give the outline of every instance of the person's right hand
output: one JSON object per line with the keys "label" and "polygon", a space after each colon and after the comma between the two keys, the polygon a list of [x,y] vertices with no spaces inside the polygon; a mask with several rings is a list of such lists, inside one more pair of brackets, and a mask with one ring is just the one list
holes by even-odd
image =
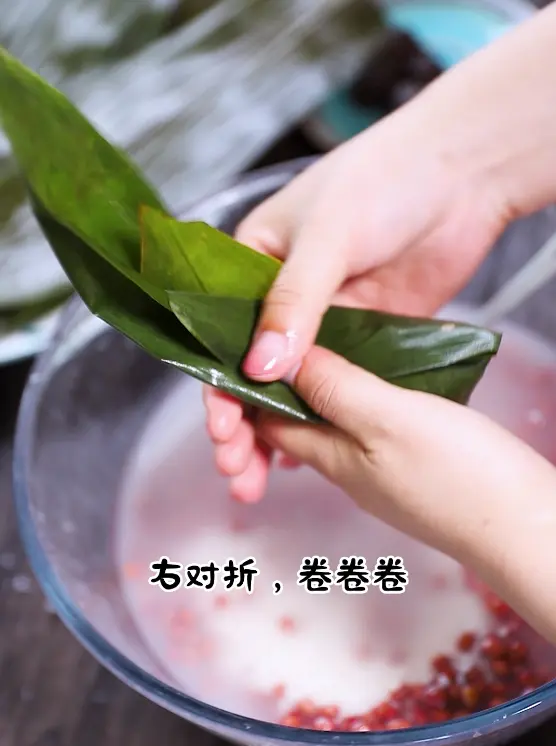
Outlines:
{"label": "person's right hand", "polygon": [[[259,382],[283,378],[300,362],[313,343],[324,313],[331,303],[379,309],[411,315],[432,315],[464,286],[506,224],[507,214],[503,194],[472,159],[461,163],[451,149],[450,133],[438,129],[434,108],[416,101],[319,161],[254,210],[237,229],[237,240],[286,261],[265,302],[254,344],[244,363],[244,373]],[[220,472],[231,478],[231,494],[241,501],[255,502],[263,496],[271,454],[264,444],[257,442],[255,423],[245,417],[241,403],[208,387],[204,396],[208,414],[208,431],[216,445],[216,460]]]}

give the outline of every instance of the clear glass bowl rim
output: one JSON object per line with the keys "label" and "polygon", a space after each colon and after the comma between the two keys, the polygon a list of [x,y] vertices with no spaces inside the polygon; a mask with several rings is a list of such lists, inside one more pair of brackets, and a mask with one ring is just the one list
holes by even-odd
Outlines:
{"label": "clear glass bowl rim", "polygon": [[[287,727],[235,714],[212,706],[185,694],[149,674],[121,653],[100,635],[71,600],[56,575],[38,538],[30,508],[31,500],[30,489],[37,420],[45,389],[60,363],[59,346],[66,329],[83,306],[82,301],[75,296],[65,305],[49,348],[34,361],[21,399],[15,431],[13,465],[13,494],[20,536],[31,567],[45,595],[64,624],[97,661],[134,690],[168,710],[182,717],[235,732],[235,737],[240,741],[242,732],[251,739],[274,739],[285,742],[347,746],[383,746],[442,740],[469,735],[470,740],[479,734],[512,729],[512,724],[518,725],[528,713],[538,715],[556,707],[556,680],[510,702],[474,715],[445,722],[401,730],[352,733],[317,731]],[[310,157],[296,159],[258,170],[239,178],[219,193],[202,201],[185,213],[184,220],[194,216],[201,205],[211,199],[222,205],[233,204],[239,197],[260,192],[261,185],[285,181],[315,160]]]}

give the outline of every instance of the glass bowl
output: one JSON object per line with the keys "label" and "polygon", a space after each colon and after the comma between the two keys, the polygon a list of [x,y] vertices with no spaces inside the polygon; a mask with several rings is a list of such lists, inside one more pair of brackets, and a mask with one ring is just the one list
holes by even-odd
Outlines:
{"label": "glass bowl", "polygon": [[[333,744],[337,746],[428,743],[461,744],[473,741],[476,745],[501,743],[538,724],[556,712],[556,683],[551,683],[527,695],[480,714],[436,725],[389,732],[339,733],[293,729],[245,717],[206,704],[179,691],[141,637],[123,596],[114,554],[113,538],[118,490],[126,460],[142,426],[169,383],[183,375],[151,358],[90,314],[79,299],[73,299],[65,309],[50,348],[36,362],[23,395],[16,432],[14,464],[14,490],[21,535],[32,566],[42,588],[64,623],[101,664],[148,699],[212,732],[240,744]],[[480,303],[556,230],[556,211],[549,210],[512,225],[461,297],[467,302]],[[303,159],[253,173],[198,205],[185,218],[204,220],[229,232],[252,207],[285,184],[311,160]],[[556,337],[556,307],[547,301],[555,289],[546,287],[515,318],[553,341]]]}

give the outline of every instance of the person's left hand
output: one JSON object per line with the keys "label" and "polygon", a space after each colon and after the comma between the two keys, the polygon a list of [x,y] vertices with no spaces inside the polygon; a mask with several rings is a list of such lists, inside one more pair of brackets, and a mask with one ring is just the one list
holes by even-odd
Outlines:
{"label": "person's left hand", "polygon": [[305,358],[293,384],[297,392],[328,424],[313,426],[260,411],[257,418],[257,434],[265,443],[312,467],[351,496],[361,508],[398,529],[447,554],[472,569],[544,635],[556,640],[556,582],[548,577],[554,564],[551,549],[556,531],[556,469],[531,448],[486,417],[472,409],[429,394],[407,390],[391,385],[328,351],[314,347]]}

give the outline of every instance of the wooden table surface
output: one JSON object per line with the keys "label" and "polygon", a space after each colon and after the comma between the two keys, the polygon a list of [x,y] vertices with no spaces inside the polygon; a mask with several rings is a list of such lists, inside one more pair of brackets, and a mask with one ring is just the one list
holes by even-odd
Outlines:
{"label": "wooden table surface", "polygon": [[[48,606],[29,568],[20,543],[12,501],[11,484],[12,438],[19,399],[29,370],[29,363],[0,370],[1,407],[0,412],[0,746],[149,746],[162,742],[166,746],[206,746],[224,742],[153,704],[121,683],[94,660],[69,633]],[[268,163],[308,154],[310,148],[301,136],[293,135],[284,139],[261,163]],[[514,746],[553,746],[556,742],[556,719],[514,742]]]}

